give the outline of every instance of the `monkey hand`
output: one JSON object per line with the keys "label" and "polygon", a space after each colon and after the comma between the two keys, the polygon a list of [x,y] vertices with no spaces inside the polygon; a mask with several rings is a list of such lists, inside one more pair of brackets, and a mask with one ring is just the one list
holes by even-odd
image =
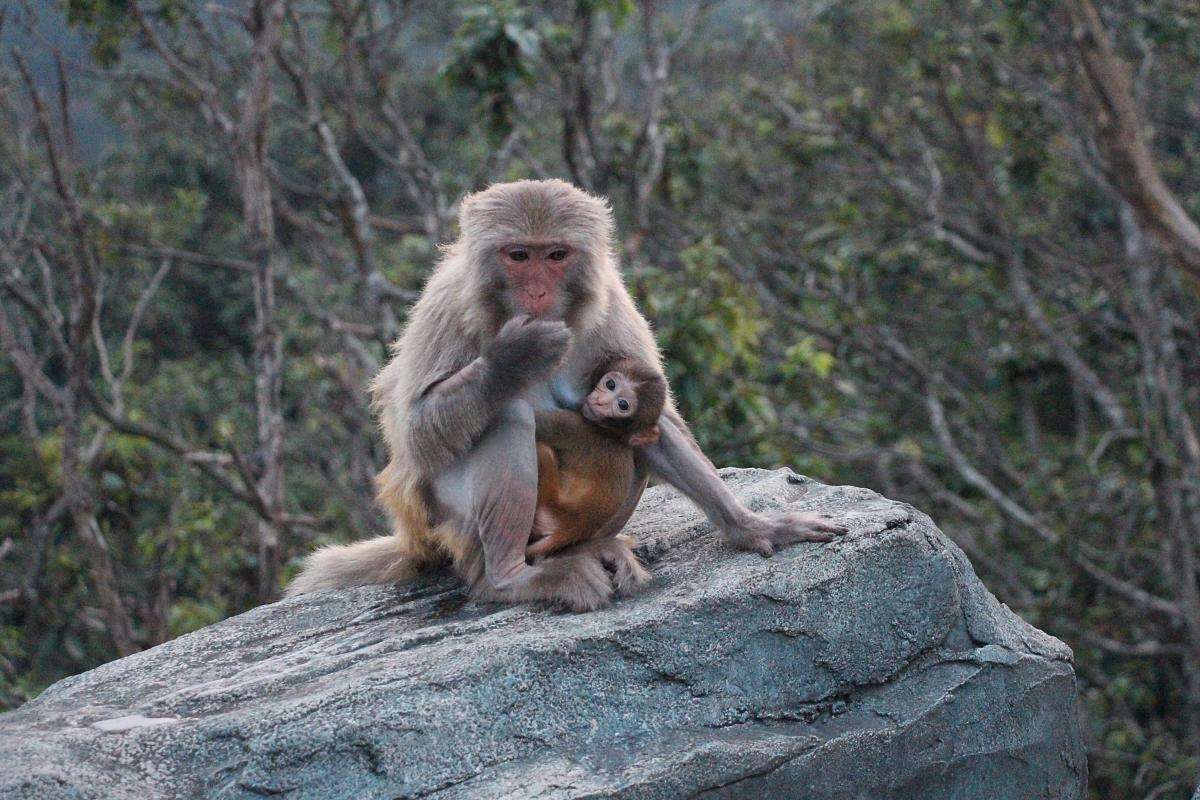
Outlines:
{"label": "monkey hand", "polygon": [[847,533],[847,527],[834,521],[830,515],[794,512],[775,517],[767,517],[756,514],[739,526],[726,531],[726,538],[735,548],[757,552],[764,557],[769,557],[779,548],[802,541],[829,542],[837,535]]}
{"label": "monkey hand", "polygon": [[553,320],[536,320],[524,314],[507,321],[485,351],[484,358],[489,367],[492,386],[499,392],[513,394],[550,375],[562,359],[571,342],[571,331],[564,322]]}

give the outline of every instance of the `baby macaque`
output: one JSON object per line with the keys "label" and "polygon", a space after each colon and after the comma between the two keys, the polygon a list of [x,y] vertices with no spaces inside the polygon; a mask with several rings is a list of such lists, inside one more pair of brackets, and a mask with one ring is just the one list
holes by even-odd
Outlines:
{"label": "baby macaque", "polygon": [[578,412],[560,409],[535,414],[538,464],[538,490],[535,520],[527,556],[540,557],[593,537],[616,513],[625,501],[636,476],[632,448],[653,443],[659,439],[658,421],[666,400],[666,381],[660,372],[643,361],[627,358],[607,362],[594,372],[593,388]]}

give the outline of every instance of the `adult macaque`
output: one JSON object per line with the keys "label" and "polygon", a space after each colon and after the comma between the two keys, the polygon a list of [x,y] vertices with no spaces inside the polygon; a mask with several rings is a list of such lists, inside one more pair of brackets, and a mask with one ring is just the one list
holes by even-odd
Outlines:
{"label": "adult macaque", "polygon": [[655,443],[661,435],[657,424],[666,402],[666,378],[652,366],[624,357],[596,369],[591,391],[578,412],[559,409],[535,412],[538,471],[538,490],[533,532],[527,556],[539,558],[595,537],[623,506],[636,477],[633,448]]}
{"label": "adult macaque", "polygon": [[478,599],[512,602],[542,600],[585,611],[606,605],[614,593],[632,590],[640,580],[640,568],[628,541],[617,537],[653,473],[688,496],[733,546],[770,556],[777,547],[799,541],[825,541],[844,529],[824,516],[793,513],[771,518],[751,512],[737,501],[698,446],[669,400],[659,422],[660,440],[637,449],[637,469],[622,508],[595,538],[530,565],[525,556],[538,498],[534,411],[579,407],[594,369],[615,352],[648,363],[661,373],[660,357],[648,325],[639,314],[621,280],[614,255],[614,223],[608,205],[560,180],[500,184],[463,199],[459,235],[431,276],[388,363],[373,382],[373,399],[392,458],[378,478],[379,499],[391,516],[395,535],[321,550],[313,554],[287,593],[398,580],[448,556]]}

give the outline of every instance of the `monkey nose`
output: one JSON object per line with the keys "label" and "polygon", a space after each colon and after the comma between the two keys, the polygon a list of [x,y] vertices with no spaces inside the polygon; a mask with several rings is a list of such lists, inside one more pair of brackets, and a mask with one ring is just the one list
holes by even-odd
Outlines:
{"label": "monkey nose", "polygon": [[548,309],[550,302],[550,296],[547,289],[543,288],[531,288],[525,290],[524,294],[525,298],[524,303],[527,311],[533,316],[537,316]]}

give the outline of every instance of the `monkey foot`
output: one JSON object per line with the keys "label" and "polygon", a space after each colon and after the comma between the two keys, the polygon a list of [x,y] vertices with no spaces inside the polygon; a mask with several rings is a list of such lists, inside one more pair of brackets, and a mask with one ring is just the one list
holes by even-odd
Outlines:
{"label": "monkey foot", "polygon": [[549,579],[555,582],[549,599],[561,604],[574,611],[589,611],[608,606],[611,601],[614,588],[602,561],[591,555],[580,554],[547,559],[539,564],[538,568],[547,570]]}
{"label": "monkey foot", "polygon": [[632,550],[633,540],[626,536],[617,536],[593,540],[582,546],[597,557],[609,573],[616,592],[619,596],[627,596],[634,593],[650,581],[652,576]]}
{"label": "monkey foot", "polygon": [[483,601],[516,603],[534,601],[539,601],[562,606],[573,611],[591,611],[610,605],[614,589],[613,581],[603,562],[595,555],[574,550],[570,555],[558,555],[540,560],[528,566],[498,585],[486,585],[486,581],[475,591],[475,599]]}
{"label": "monkey foot", "polygon": [[771,556],[779,548],[799,542],[829,542],[837,535],[846,533],[848,529],[827,514],[793,512],[776,517],[756,517],[748,524],[727,533],[728,542],[739,549],[757,552],[765,557]]}

